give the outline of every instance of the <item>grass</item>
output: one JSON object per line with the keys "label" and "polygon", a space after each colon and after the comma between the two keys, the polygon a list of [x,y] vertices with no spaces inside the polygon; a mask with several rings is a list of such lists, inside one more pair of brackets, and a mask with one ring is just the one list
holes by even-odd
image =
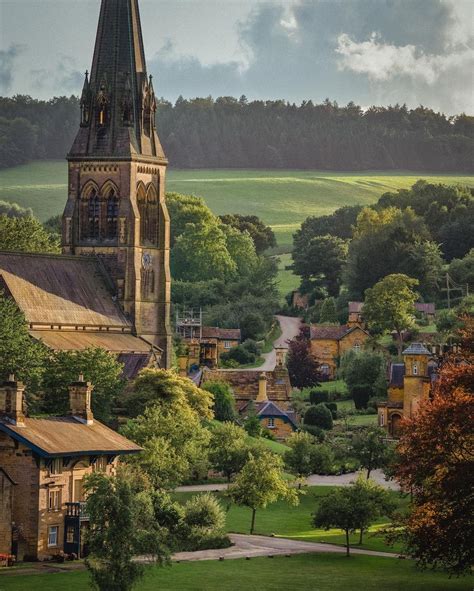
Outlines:
{"label": "grass", "polygon": [[278,262],[278,276],[277,280],[280,293],[283,297],[292,291],[299,288],[301,278],[294,274],[292,270],[286,269],[292,262],[291,252],[277,256]]}
{"label": "grass", "polygon": [[[258,216],[273,227],[280,245],[290,248],[292,243],[292,235],[304,219],[310,215],[322,215],[330,213],[339,207],[349,204],[371,204],[385,192],[408,187],[422,177],[432,182],[453,184],[460,183],[474,186],[474,175],[443,175],[400,171],[346,172],[279,170],[176,170],[170,169],[167,178],[167,190],[193,194],[204,197],[208,205],[216,214],[239,213]],[[29,164],[0,171],[0,200],[12,201],[33,209],[36,215],[42,220],[62,212],[67,194],[67,165],[65,161],[37,161]]]}
{"label": "grass", "polygon": [[[354,556],[349,559],[341,555],[327,554],[303,554],[289,557],[255,558],[249,561],[243,560],[209,561],[180,563],[164,568],[152,568],[135,589],[142,591],[234,591],[289,591],[339,591],[343,590],[386,591],[466,591],[472,587],[470,579],[450,579],[445,574],[429,571],[423,572],[416,569],[412,561],[366,556]],[[0,591],[36,591],[40,589],[51,591],[90,591],[88,573],[83,572],[18,576],[0,576]]]}
{"label": "grass", "polygon": [[[341,530],[331,530],[327,531],[313,528],[311,524],[311,515],[315,510],[320,498],[331,494],[336,487],[328,486],[312,486],[303,488],[304,493],[300,498],[300,503],[297,507],[290,506],[283,500],[268,506],[266,509],[257,511],[255,534],[271,535],[309,542],[323,542],[344,545],[345,541],[344,535]],[[251,520],[251,510],[245,507],[240,507],[229,503],[224,493],[214,493],[221,501],[227,512],[227,530],[231,532],[248,534]],[[376,535],[378,530],[389,523],[389,519],[385,517],[380,519],[373,525],[365,536],[363,546],[357,546],[358,534],[351,535],[351,544],[356,547],[385,552],[401,551],[400,547],[389,548],[381,535]],[[390,492],[400,507],[406,505],[407,499],[400,497],[399,492]],[[181,502],[188,500],[190,496],[197,493],[175,493],[177,499]]]}
{"label": "grass", "polygon": [[248,436],[249,443],[258,444],[262,444],[270,450],[277,454],[282,455],[290,448],[282,443],[265,438],[262,437],[258,438]]}
{"label": "grass", "polygon": [[262,353],[269,353],[273,350],[274,342],[279,339],[282,334],[281,326],[280,326],[279,322],[275,320],[270,331],[266,337],[262,347]]}

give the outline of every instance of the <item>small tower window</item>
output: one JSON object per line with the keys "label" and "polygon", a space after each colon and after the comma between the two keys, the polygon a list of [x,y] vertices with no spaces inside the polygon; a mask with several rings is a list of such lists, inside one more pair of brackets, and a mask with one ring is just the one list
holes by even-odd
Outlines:
{"label": "small tower window", "polygon": [[412,368],[413,372],[413,375],[418,375],[418,367],[417,363],[414,363]]}

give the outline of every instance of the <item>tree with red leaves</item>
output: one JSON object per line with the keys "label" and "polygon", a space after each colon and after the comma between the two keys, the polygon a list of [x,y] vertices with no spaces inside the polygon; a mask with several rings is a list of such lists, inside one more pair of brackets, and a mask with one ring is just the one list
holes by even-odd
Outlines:
{"label": "tree with red leaves", "polygon": [[460,574],[469,570],[474,562],[474,338],[474,319],[464,319],[461,353],[449,355],[441,365],[431,399],[422,405],[416,415],[402,424],[402,434],[397,449],[396,476],[403,489],[413,492],[413,501],[410,514],[403,521],[402,537],[406,545],[408,553],[414,557],[422,567],[442,567],[454,574]]}
{"label": "tree with red leaves", "polygon": [[305,326],[301,328],[299,335],[289,342],[289,350],[287,360],[287,366],[291,385],[296,388],[302,388],[316,386],[320,377],[319,372],[319,365],[311,353],[311,347],[309,335],[309,327]]}

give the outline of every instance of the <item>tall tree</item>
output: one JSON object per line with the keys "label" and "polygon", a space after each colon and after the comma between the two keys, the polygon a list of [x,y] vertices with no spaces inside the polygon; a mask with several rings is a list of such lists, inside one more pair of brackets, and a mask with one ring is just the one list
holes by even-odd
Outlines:
{"label": "tall tree", "polygon": [[371,427],[357,432],[353,439],[352,446],[354,456],[359,460],[361,467],[367,470],[367,480],[370,478],[371,472],[375,469],[383,468],[387,462],[388,454],[388,448],[387,444],[384,440],[386,436],[386,432],[382,429],[375,427]]}
{"label": "tall tree", "polygon": [[311,345],[307,331],[304,327],[300,332],[300,334],[289,342],[289,349],[287,359],[287,364],[291,385],[296,388],[302,388],[316,386],[320,377],[319,370],[319,365],[312,354],[311,349]]}
{"label": "tall tree", "polygon": [[213,427],[211,433],[209,456],[209,461],[214,469],[224,474],[229,482],[233,476],[239,472],[245,464],[248,456],[247,435],[246,431],[242,427],[230,422],[224,422]]}
{"label": "tall tree", "polygon": [[419,296],[414,290],[419,281],[402,274],[393,274],[385,277],[372,288],[365,290],[364,317],[370,328],[383,331],[394,330],[397,335],[397,346],[399,358],[401,355],[403,347],[403,332],[413,327],[415,323],[414,313],[415,309],[414,304]]}
{"label": "tall tree", "polygon": [[265,225],[263,221],[256,216],[235,214],[228,214],[220,216],[221,221],[226,225],[230,226],[236,229],[240,232],[247,232],[253,240],[257,254],[261,254],[268,249],[276,246],[276,240],[275,235],[271,227]]}
{"label": "tall tree", "polygon": [[5,215],[0,215],[0,250],[9,251],[18,251],[32,253],[59,253],[59,241],[47,232],[40,222],[36,218],[28,216],[18,217],[12,217]]}

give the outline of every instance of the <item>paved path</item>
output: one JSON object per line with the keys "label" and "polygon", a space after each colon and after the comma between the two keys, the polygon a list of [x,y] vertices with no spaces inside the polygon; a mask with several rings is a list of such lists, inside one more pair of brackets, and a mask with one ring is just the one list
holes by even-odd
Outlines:
{"label": "paved path", "polygon": [[[279,347],[288,348],[288,341],[292,339],[299,334],[301,323],[301,319],[299,318],[282,316],[276,316],[277,320],[279,321],[282,332],[281,336],[274,342],[274,347]],[[261,366],[255,369],[259,371],[271,371],[275,368],[276,362],[276,353],[274,348],[272,351],[261,356],[266,360]]]}
{"label": "paved path", "polygon": [[[346,486],[355,481],[359,473],[350,473],[346,474],[332,476],[316,475],[312,475],[307,478],[306,484],[312,486]],[[178,487],[176,490],[180,492],[193,492],[220,491],[228,489],[228,483],[221,483],[219,484],[207,484],[183,486]],[[399,490],[398,484],[393,481],[386,481],[382,470],[374,470],[371,474],[371,479],[383,487],[389,490]],[[365,470],[361,473],[365,476]]]}
{"label": "paved path", "polygon": [[[229,534],[234,545],[230,548],[192,552],[181,552],[174,555],[172,560],[179,561],[197,561],[217,559],[233,559],[266,556],[289,555],[307,553],[338,553],[342,554],[346,551],[344,547],[331,544],[306,542],[284,538],[253,535]],[[398,554],[351,548],[351,553],[392,558],[396,558]]]}

